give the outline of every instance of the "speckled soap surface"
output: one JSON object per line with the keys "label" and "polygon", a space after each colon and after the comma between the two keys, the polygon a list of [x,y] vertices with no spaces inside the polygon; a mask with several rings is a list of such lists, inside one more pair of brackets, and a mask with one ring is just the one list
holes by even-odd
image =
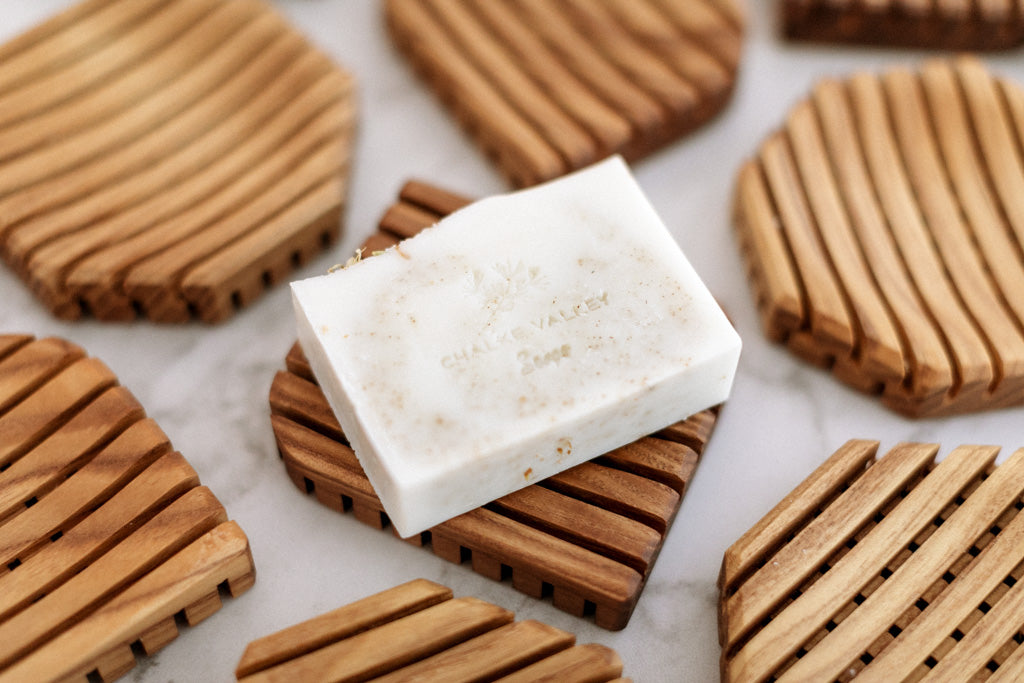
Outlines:
{"label": "speckled soap surface", "polygon": [[299,338],[324,392],[398,531],[406,537],[726,400],[741,350],[738,336],[619,158],[614,158],[546,185],[477,202],[397,247],[328,275],[293,283]]}

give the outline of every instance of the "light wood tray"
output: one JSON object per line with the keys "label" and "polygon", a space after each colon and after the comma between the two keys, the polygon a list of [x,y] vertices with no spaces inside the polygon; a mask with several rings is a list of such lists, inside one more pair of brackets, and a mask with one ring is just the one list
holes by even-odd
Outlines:
{"label": "light wood tray", "polygon": [[976,51],[1005,49],[1020,45],[1024,40],[1024,3],[1019,0],[999,0],[992,2],[973,0],[944,0],[933,2],[917,0],[886,0],[867,2],[860,0],[779,0],[778,4],[784,32],[789,39]]}
{"label": "light wood tray", "polygon": [[810,98],[796,105],[780,130],[772,134],[740,172],[736,191],[734,220],[767,337],[787,344],[797,355],[831,370],[839,379],[862,390],[879,393],[887,407],[915,417],[980,410],[1024,403],[1024,108],[1024,89],[991,76],[977,59],[966,57],[953,61],[930,61],[918,72],[898,68],[880,76],[862,73],[845,80],[826,79],[817,85]]}
{"label": "light wood tray", "polygon": [[[716,421],[717,408],[700,413],[669,428],[444,523],[408,540],[416,545],[430,545],[435,554],[457,564],[469,560],[474,571],[496,580],[511,580],[515,588],[536,598],[551,597],[555,606],[577,616],[592,615],[599,626],[619,630],[627,624]],[[388,525],[387,515],[347,442],[297,343],[286,356],[287,371],[278,372],[270,391],[272,424],[286,469],[296,486],[338,512],[352,512],[358,520],[380,529]],[[468,201],[462,197],[413,181],[403,188],[400,201],[383,216],[380,232],[367,240],[366,255],[412,235]]]}
{"label": "light wood tray", "polygon": [[72,319],[88,312],[103,320],[127,320],[142,314],[159,322],[221,321],[284,278],[287,273],[336,240],[346,188],[354,116],[353,79],[317,51],[267,4],[258,0],[86,0],[0,48],[0,254],[55,316]]}
{"label": "light wood tray", "polygon": [[993,464],[999,449],[991,446],[960,446],[935,464],[938,445],[903,442],[876,460],[877,442],[849,441],[726,552],[721,571],[720,631],[723,681],[976,681],[1020,681],[1024,673],[1024,536],[1024,448],[1015,452],[998,467]]}
{"label": "light wood tray", "polygon": [[432,680],[451,682],[471,681],[597,683],[608,681],[623,683],[621,659],[614,651],[597,644],[576,646],[574,635],[533,620],[514,622],[512,612],[473,598],[453,598],[451,589],[421,578],[363,599],[248,644],[235,673],[242,682],[370,680],[391,682]]}
{"label": "light wood tray", "polygon": [[599,3],[582,0],[389,0],[385,5],[387,23],[394,41],[480,146],[514,185],[527,186],[562,175],[617,152],[633,160],[651,152],[704,124],[724,107],[732,92],[737,75],[746,18],[742,0],[611,0]]}
{"label": "light wood tray", "polygon": [[195,472],[102,361],[86,356],[82,349],[61,339],[0,335],[0,512],[0,682],[114,680],[134,666],[136,653],[152,654],[177,637],[179,624],[195,625],[219,609],[222,594],[238,595],[253,585],[254,571],[247,538],[208,489],[200,484]]}

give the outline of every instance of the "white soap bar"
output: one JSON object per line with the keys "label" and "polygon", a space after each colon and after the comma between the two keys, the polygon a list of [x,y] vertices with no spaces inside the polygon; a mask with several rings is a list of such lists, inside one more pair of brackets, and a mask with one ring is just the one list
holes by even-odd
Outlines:
{"label": "white soap bar", "polygon": [[334,412],[398,533],[406,537],[650,433],[727,399],[741,350],[738,336],[637,186],[625,164],[617,157],[545,185],[476,202],[394,248],[333,273],[292,284],[300,343]]}

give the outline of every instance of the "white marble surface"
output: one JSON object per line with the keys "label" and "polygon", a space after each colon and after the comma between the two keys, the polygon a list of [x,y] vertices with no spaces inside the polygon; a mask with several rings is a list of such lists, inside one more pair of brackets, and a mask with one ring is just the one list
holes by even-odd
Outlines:
{"label": "white marble surface", "polygon": [[[626,674],[638,681],[714,681],[718,675],[715,582],[723,550],[849,437],[879,438],[884,449],[904,439],[944,443],[943,453],[960,443],[995,443],[1009,450],[1024,445],[1024,409],[937,420],[909,421],[887,411],[874,399],[857,394],[767,342],[761,335],[729,223],[729,201],[735,169],[819,76],[921,59],[920,52],[789,47],[778,40],[771,16],[774,3],[752,0],[749,38],[737,92],[730,109],[703,131],[633,166],[639,182],[708,285],[731,314],[745,344],[734,392],[627,629],[610,633],[436,557],[325,508],[290,484],[277,455],[268,419],[267,391],[295,335],[287,289],[281,286],[223,325],[156,326],[145,322],[113,325],[87,321],[69,324],[53,319],[6,268],[0,267],[0,331],[69,337],[106,362],[155,418],[249,535],[258,571],[256,586],[196,628],[187,629],[164,651],[142,662],[124,681],[228,681],[247,641],[419,575],[445,583],[461,595],[474,595],[579,634],[579,642],[602,642],[622,654]],[[360,80],[360,128],[343,243],[295,275],[305,278],[344,258],[368,235],[403,181],[414,175],[478,197],[507,187],[396,54],[384,33],[378,4],[369,0],[276,0],[280,9]],[[66,5],[69,0],[0,3],[0,38],[6,39]],[[1017,52],[988,59],[1000,71],[1024,83],[1024,63]]]}

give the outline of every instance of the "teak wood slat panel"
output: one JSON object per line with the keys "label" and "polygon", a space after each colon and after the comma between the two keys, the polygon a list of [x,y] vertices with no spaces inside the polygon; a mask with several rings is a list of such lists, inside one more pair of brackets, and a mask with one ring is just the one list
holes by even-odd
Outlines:
{"label": "teak wood slat panel", "polygon": [[541,0],[395,0],[384,3],[387,24],[393,39],[457,119],[514,186],[526,186],[557,177],[616,152],[635,160],[698,128],[727,104],[736,81],[746,17],[739,3],[710,0],[656,0],[552,3]]}
{"label": "teak wood slat panel", "polygon": [[72,320],[88,313],[103,320],[128,320],[142,315],[158,322],[222,321],[337,239],[346,192],[355,113],[352,78],[315,49],[264,0],[170,0],[92,0],[73,7],[0,48],[7,56],[0,65],[0,254],[54,315]]}
{"label": "teak wood slat panel", "polygon": [[873,0],[869,2],[856,0],[778,0],[781,26],[786,37],[797,40],[974,51],[1008,49],[1024,43],[1024,9],[1018,0]]}
{"label": "teak wood slat panel", "polygon": [[4,462],[0,467],[0,683],[81,679],[113,680],[135,665],[132,645],[138,641],[145,652],[152,653],[176,637],[175,615],[180,612],[193,624],[217,610],[221,589],[237,596],[252,586],[254,571],[247,540],[181,454],[174,452],[165,434],[102,362],[65,341],[13,335],[0,337],[0,386],[23,385],[0,409]]}
{"label": "teak wood slat panel", "polygon": [[[1024,515],[1024,448],[996,466],[997,446],[960,446],[935,463],[937,445],[900,444],[875,460],[873,442],[849,442],[726,553],[720,578],[720,628],[722,675],[724,681],[872,680],[886,681],[1011,679],[1022,655],[1018,648],[1024,640],[1024,583]],[[896,485],[897,493],[881,505],[870,500],[870,478],[884,466],[918,473]],[[863,511],[860,521],[850,517],[849,511]]]}
{"label": "teak wood slat panel", "polygon": [[[706,410],[668,428],[435,527],[409,540],[420,545],[429,545],[435,554],[458,564],[469,558],[473,570],[495,580],[511,580],[515,588],[536,598],[549,596],[555,606],[578,616],[592,615],[598,625],[611,629],[625,628],[679,507],[717,418],[718,408]],[[286,470],[296,486],[338,512],[351,511],[358,520],[380,529],[388,525],[387,516],[314,379],[298,344],[287,353],[286,368],[274,378],[269,397],[272,425]],[[467,198],[412,180],[402,188],[398,204],[385,212],[375,233],[358,253],[369,257],[380,246],[397,243],[468,203]]]}
{"label": "teak wood slat panel", "polygon": [[845,80],[825,79],[788,116],[781,131],[772,134],[739,173],[734,201],[734,223],[766,335],[813,363],[829,368],[839,380],[863,391],[880,394],[885,406],[914,417],[975,411],[1024,403],[1024,178],[1024,107],[1024,90],[992,75],[974,57],[928,61],[916,72],[901,67],[879,75],[858,73]]}
{"label": "teak wood slat panel", "polygon": [[600,645],[575,646],[575,635],[533,620],[514,622],[512,612],[474,598],[454,598],[450,589],[423,579],[417,579],[360,600],[248,644],[235,672],[238,680],[248,683],[301,680],[355,681],[370,680],[390,682],[428,680],[554,680],[584,683],[599,683],[620,679],[623,664],[616,653]]}

